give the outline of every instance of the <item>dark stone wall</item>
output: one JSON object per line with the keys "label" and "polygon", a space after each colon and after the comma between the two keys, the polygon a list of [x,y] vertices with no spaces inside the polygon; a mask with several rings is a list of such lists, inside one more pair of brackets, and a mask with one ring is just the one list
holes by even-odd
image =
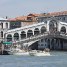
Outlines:
{"label": "dark stone wall", "polygon": [[33,43],[30,47],[29,45],[29,49],[36,50],[38,50],[38,42]]}

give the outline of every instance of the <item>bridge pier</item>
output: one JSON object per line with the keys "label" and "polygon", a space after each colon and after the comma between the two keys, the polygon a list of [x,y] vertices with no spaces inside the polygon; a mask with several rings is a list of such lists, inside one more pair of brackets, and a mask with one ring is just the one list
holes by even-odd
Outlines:
{"label": "bridge pier", "polygon": [[65,43],[64,40],[56,38],[52,39],[51,37],[50,40],[49,38],[47,42],[48,44],[48,48],[51,50],[61,50],[65,49],[64,45],[65,47]]}
{"label": "bridge pier", "polygon": [[[50,39],[50,46],[47,48],[50,48],[50,50],[67,50],[67,40],[59,38],[54,38],[56,39]],[[48,43],[48,45],[49,45],[49,44]]]}

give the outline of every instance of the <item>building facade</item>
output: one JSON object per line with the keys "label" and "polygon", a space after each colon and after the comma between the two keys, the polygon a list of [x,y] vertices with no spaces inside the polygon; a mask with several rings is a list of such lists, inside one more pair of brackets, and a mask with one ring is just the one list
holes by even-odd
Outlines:
{"label": "building facade", "polygon": [[8,19],[10,22],[10,29],[12,29],[22,27],[34,24],[39,23],[37,21],[37,17],[41,14],[30,14],[26,16],[21,16],[14,18]]}
{"label": "building facade", "polygon": [[49,13],[44,13],[40,16],[38,18],[38,22],[43,22],[44,20],[44,22],[50,19],[54,18],[58,20],[63,22],[67,22],[67,11],[63,11],[59,12],[55,12]]}
{"label": "building facade", "polygon": [[0,40],[1,38],[0,43],[1,41],[4,37],[4,33],[8,30],[10,29],[10,24],[8,20],[3,18],[0,18]]}

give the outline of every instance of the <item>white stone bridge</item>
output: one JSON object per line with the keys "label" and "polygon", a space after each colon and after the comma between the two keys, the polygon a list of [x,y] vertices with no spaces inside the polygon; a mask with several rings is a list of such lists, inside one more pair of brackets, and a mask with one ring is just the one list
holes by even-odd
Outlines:
{"label": "white stone bridge", "polygon": [[48,20],[47,22],[43,22],[31,25],[23,27],[10,30],[8,30],[8,31],[4,33],[4,36],[5,40],[4,41],[15,43],[22,43],[22,45],[28,45],[29,46],[35,42],[41,39],[48,37],[49,39],[49,37],[52,38],[50,37],[59,38],[67,39],[67,23],[65,22],[61,22],[54,19],[55,20],[51,19],[53,20]]}

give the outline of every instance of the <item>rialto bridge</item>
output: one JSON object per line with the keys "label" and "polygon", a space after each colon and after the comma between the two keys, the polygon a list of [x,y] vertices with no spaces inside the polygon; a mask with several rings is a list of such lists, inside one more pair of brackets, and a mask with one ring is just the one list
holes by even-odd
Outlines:
{"label": "rialto bridge", "polygon": [[28,45],[29,46],[35,42],[45,38],[48,38],[48,40],[51,38],[56,38],[54,39],[60,38],[58,39],[63,39],[67,40],[67,23],[66,22],[62,22],[55,20],[51,19],[53,20],[48,20],[47,22],[43,22],[31,25],[23,27],[10,30],[6,31],[4,34],[4,41],[15,43],[19,43],[23,45]]}

